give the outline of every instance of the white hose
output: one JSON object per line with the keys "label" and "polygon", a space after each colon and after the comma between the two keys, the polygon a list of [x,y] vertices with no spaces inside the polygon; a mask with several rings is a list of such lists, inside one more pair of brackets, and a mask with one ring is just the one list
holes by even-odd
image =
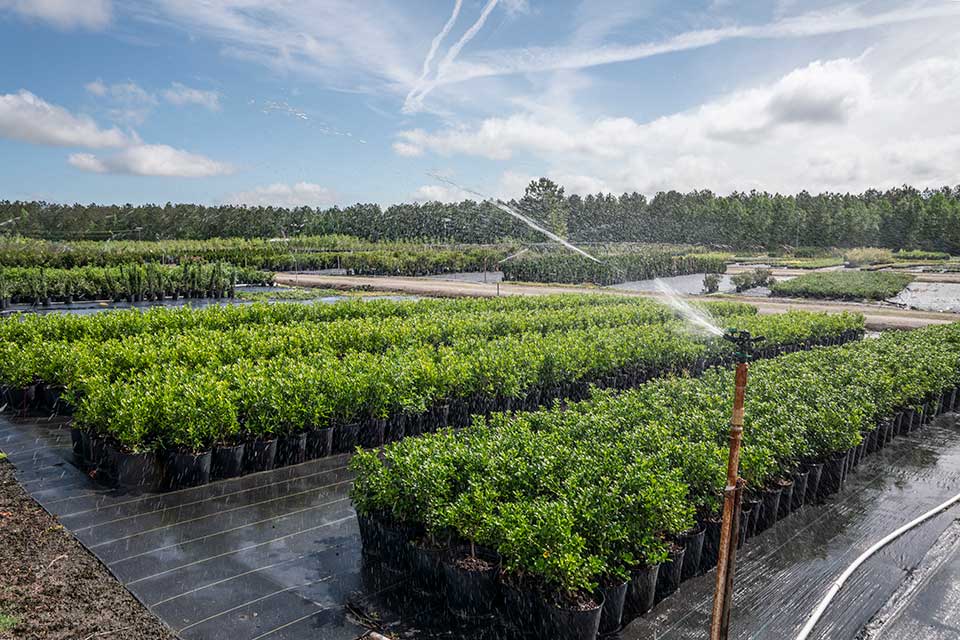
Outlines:
{"label": "white hose", "polygon": [[869,558],[888,544],[906,532],[921,524],[932,517],[941,513],[960,501],[960,493],[912,521],[899,528],[876,543],[856,559],[834,582],[825,596],[813,612],[805,625],[797,636],[795,640],[806,640],[809,636],[831,602],[852,574]]}

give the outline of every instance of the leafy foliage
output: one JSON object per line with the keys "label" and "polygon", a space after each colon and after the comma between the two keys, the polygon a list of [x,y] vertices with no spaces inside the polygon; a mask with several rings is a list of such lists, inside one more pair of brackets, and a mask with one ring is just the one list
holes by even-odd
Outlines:
{"label": "leafy foliage", "polygon": [[[431,533],[452,529],[461,538],[492,547],[502,555],[505,570],[540,579],[560,592],[589,592],[601,578],[626,575],[629,569],[645,562],[658,562],[665,557],[666,539],[692,525],[695,513],[716,513],[724,484],[733,373],[728,369],[712,369],[699,378],[662,379],[619,394],[596,392],[590,399],[561,408],[476,419],[470,428],[457,432],[446,430],[387,446],[382,457],[371,452],[358,454],[350,464],[358,476],[351,495],[360,514],[386,514],[398,521],[423,524]],[[791,474],[803,460],[817,460],[859,444],[864,434],[897,410],[956,386],[960,380],[960,323],[882,335],[879,339],[795,353],[752,365],[740,473],[753,487],[763,487]]]}
{"label": "leafy foliage", "polygon": [[858,271],[837,271],[805,274],[794,279],[777,282],[770,287],[773,295],[850,300],[882,300],[896,295],[914,279],[911,274],[888,272]]}

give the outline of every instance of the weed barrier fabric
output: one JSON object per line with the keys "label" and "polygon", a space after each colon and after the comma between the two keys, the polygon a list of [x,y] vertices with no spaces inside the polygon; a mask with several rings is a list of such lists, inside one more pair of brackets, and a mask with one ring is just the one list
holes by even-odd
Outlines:
{"label": "weed barrier fabric", "polygon": [[[329,458],[165,494],[127,492],[101,488],[73,466],[70,428],[63,420],[30,419],[12,421],[0,415],[0,446],[17,468],[17,479],[121,580],[132,593],[187,640],[267,638],[345,640],[363,636],[368,625],[385,632],[418,639],[514,640],[523,636],[496,614],[467,620],[444,612],[442,603],[374,558],[363,559],[355,514],[346,496],[351,480],[344,457]],[[731,638],[792,638],[833,580],[869,544],[960,491],[960,431],[952,415],[894,439],[881,452],[868,456],[848,476],[844,489],[821,505],[808,504],[749,540],[739,554]],[[867,563],[838,596],[815,633],[816,639],[852,639],[899,587],[956,514],[949,511],[899,539]],[[715,577],[714,570],[681,583],[679,590],[612,637],[628,640],[702,640],[707,629]],[[917,607],[938,599],[917,599]]]}
{"label": "weed barrier fabric", "polygon": [[[793,638],[834,580],[860,554],[885,535],[960,492],[960,425],[953,414],[938,418],[935,423],[895,439],[881,451],[868,457],[848,476],[842,490],[826,499],[822,505],[807,505],[750,540],[738,554],[730,639]],[[895,593],[958,513],[949,510],[896,540],[866,563],[838,594],[811,637],[823,640],[859,639],[862,629]],[[624,640],[703,640],[709,627],[715,575],[714,571],[683,583],[679,591],[627,626],[618,635]],[[929,606],[917,599],[915,607]]]}

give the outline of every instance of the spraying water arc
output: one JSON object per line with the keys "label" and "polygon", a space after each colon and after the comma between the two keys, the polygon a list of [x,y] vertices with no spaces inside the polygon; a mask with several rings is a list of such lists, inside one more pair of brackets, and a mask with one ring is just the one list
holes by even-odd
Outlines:
{"label": "spraying water arc", "polygon": [[708,313],[705,309],[698,309],[694,307],[681,297],[681,295],[660,278],[656,278],[655,283],[659,291],[664,294],[665,302],[692,325],[714,336],[723,336],[724,332],[711,321],[712,320]]}
{"label": "spraying water arc", "polygon": [[585,251],[546,229],[527,216],[500,201],[475,190],[464,187],[449,179],[433,173],[427,173],[431,177],[477,197],[483,201],[489,202],[501,210],[535,230],[572,251],[589,259],[598,264],[604,264],[603,262]]}

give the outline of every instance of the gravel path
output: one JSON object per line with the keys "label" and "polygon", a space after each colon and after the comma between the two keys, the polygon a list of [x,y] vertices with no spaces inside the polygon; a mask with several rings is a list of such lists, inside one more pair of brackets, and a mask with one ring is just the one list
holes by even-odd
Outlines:
{"label": "gravel path", "polygon": [[[429,278],[296,275],[280,273],[276,278],[278,283],[331,288],[402,292],[416,295],[450,297],[492,297],[500,295],[543,295],[563,293],[597,293],[623,295],[658,296],[651,292],[633,292],[616,289],[587,286],[502,283],[492,284],[438,280]],[[914,311],[871,304],[846,303],[812,300],[773,298],[760,299],[747,296],[725,295],[715,299],[743,301],[757,306],[762,314],[782,313],[792,309],[814,311],[863,313],[869,330],[910,329],[933,324],[944,324],[960,320],[960,314]],[[689,296],[689,300],[704,300],[704,296]]]}

